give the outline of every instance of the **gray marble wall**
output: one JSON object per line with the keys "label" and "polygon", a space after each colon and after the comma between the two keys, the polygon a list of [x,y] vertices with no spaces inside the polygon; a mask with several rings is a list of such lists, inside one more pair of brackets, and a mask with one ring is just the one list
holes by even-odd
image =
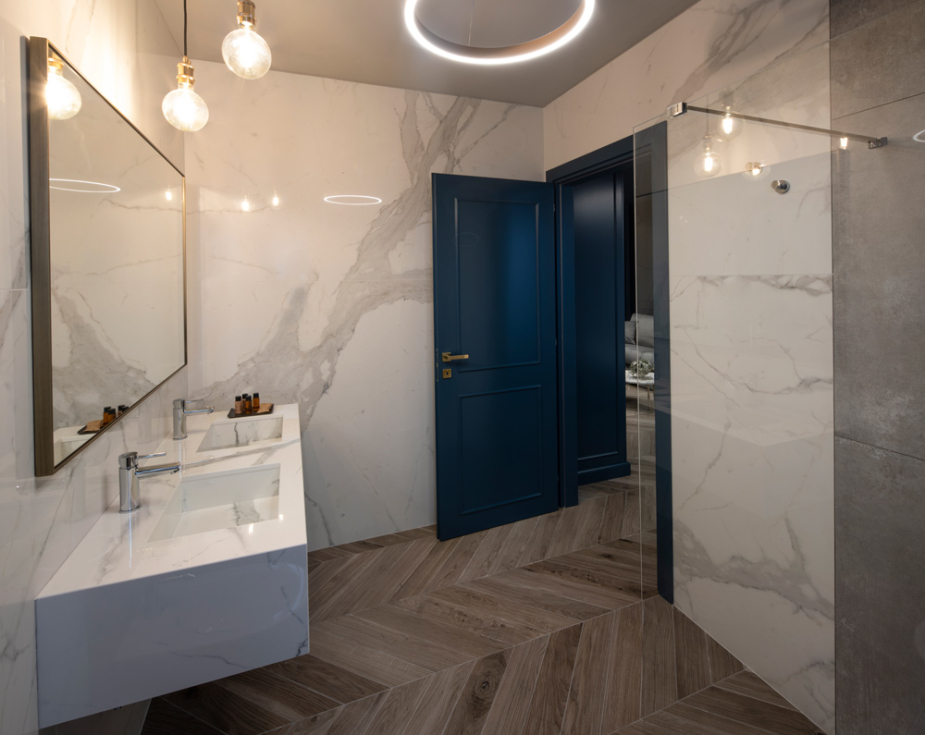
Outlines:
{"label": "gray marble wall", "polygon": [[887,149],[838,153],[833,166],[835,309],[836,549],[836,598],[837,721],[839,735],[921,732],[925,718],[925,410],[925,290],[925,206],[925,73],[925,2],[904,0],[831,0],[831,48],[833,127],[890,138]]}
{"label": "gray marble wall", "polygon": [[5,735],[32,733],[37,729],[35,661],[34,598],[117,494],[116,456],[129,449],[152,451],[170,430],[170,399],[187,393],[185,370],[53,477],[38,479],[33,477],[31,351],[27,169],[25,146],[24,74],[25,38],[32,35],[47,36],[180,167],[183,162],[183,137],[165,123],[159,109],[162,96],[172,87],[179,51],[157,8],[147,0],[34,0],[0,4],[0,404],[4,410],[0,428],[0,731]]}

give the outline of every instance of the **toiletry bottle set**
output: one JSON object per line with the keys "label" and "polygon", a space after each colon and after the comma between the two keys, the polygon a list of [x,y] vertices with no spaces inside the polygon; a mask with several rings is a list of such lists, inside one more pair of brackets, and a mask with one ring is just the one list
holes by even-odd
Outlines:
{"label": "toiletry bottle set", "polygon": [[245,393],[235,397],[235,415],[252,415],[260,412],[260,402],[259,393],[256,392],[252,395]]}

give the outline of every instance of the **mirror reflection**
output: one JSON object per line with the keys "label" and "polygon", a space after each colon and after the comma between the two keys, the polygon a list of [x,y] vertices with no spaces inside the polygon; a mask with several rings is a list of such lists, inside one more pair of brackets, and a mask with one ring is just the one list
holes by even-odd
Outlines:
{"label": "mirror reflection", "polygon": [[50,267],[54,462],[57,466],[185,364],[183,198],[183,177],[152,145],[65,61],[51,56],[46,97],[49,107],[49,141]]}

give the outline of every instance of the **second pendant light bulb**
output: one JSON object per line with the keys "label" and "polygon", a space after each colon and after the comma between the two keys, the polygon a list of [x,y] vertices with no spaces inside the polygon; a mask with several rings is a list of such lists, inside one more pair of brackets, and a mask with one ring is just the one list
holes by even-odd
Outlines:
{"label": "second pendant light bulb", "polygon": [[240,77],[250,80],[257,79],[265,75],[270,69],[272,57],[268,44],[255,30],[255,4],[249,0],[238,1],[238,22],[240,27],[226,35],[222,45],[222,54],[227,67]]}
{"label": "second pendant light bulb", "polygon": [[194,81],[193,68],[188,57],[184,56],[183,61],[178,64],[178,88],[167,94],[162,102],[162,110],[168,122],[176,128],[185,132],[194,132],[203,128],[207,122],[209,117],[208,107],[203,99],[193,89]]}

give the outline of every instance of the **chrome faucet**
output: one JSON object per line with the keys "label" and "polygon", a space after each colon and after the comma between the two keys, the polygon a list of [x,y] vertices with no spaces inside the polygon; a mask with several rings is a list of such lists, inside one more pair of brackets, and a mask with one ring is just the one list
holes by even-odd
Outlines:
{"label": "chrome faucet", "polygon": [[138,464],[139,460],[163,456],[167,453],[162,453],[141,456],[135,451],[120,454],[119,461],[120,512],[125,513],[131,512],[140,507],[139,478],[151,475],[177,472],[182,468],[180,463],[165,465],[156,465],[139,469]]}
{"label": "chrome faucet", "polygon": [[181,440],[187,438],[187,425],[186,416],[191,414],[206,413],[212,413],[214,409],[211,407],[195,410],[187,410],[187,404],[197,402],[185,399],[175,399],[173,402],[173,436],[174,440]]}

